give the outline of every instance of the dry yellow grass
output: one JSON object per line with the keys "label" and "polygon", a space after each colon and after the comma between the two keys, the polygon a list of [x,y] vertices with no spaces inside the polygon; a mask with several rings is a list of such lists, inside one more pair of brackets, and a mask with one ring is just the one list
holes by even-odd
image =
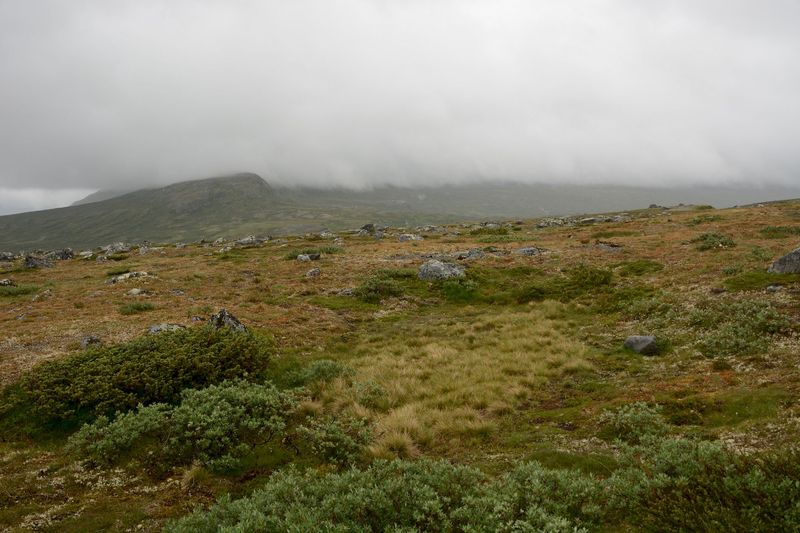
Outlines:
{"label": "dry yellow grass", "polygon": [[[387,390],[391,407],[388,413],[375,414],[379,435],[372,452],[382,457],[397,449],[407,454],[418,447],[428,447],[434,444],[454,444],[460,439],[488,435],[496,429],[495,419],[514,410],[516,405],[531,400],[531,392],[551,379],[564,375],[591,369],[592,365],[587,359],[588,348],[552,317],[560,313],[563,303],[547,301],[523,311],[500,310],[496,312],[465,309],[446,316],[435,315],[423,322],[409,320],[382,334],[369,337],[358,348],[356,357],[348,362],[358,370],[358,378],[376,382]],[[332,397],[342,397],[337,392],[331,392]]]}

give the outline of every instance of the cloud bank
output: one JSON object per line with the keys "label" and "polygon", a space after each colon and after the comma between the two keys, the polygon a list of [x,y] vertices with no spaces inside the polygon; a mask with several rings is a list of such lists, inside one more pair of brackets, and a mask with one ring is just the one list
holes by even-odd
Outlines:
{"label": "cloud bank", "polygon": [[677,0],[662,2],[587,0],[556,2],[545,0],[358,0],[226,1],[0,0],[0,186],[9,189],[131,188],[243,170],[254,171],[277,183],[366,187],[384,184],[419,185],[485,180],[653,185],[720,184],[800,184],[800,31],[800,3],[790,0]]}

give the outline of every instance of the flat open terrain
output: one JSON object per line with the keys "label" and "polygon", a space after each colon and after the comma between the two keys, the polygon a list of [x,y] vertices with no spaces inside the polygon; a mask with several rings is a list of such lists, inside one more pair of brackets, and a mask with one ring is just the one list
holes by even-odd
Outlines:
{"label": "flat open terrain", "polygon": [[[687,207],[633,211],[615,220],[539,227],[540,220],[507,221],[495,226],[443,226],[420,232],[389,228],[382,239],[340,232],[338,244],[315,235],[274,240],[254,247],[221,251],[222,245],[155,246],[142,255],[137,249],[108,261],[74,259],[56,262],[53,268],[26,270],[11,262],[0,275],[17,283],[0,295],[0,383],[10,387],[42,361],[59,360],[82,352],[81,340],[94,334],[108,347],[144,336],[153,324],[172,323],[193,327],[224,307],[251,329],[273,338],[275,349],[268,366],[276,381],[319,360],[332,360],[352,370],[349,378],[327,381],[302,400],[303,410],[365,419],[373,432],[361,462],[382,458],[445,458],[497,477],[519,461],[537,460],[544,465],[603,475],[615,469],[619,446],[603,424],[603,414],[636,400],[660,405],[671,434],[721,442],[738,453],[757,453],[795,442],[800,435],[800,337],[800,276],[766,274],[770,262],[800,245],[800,201],[721,210]],[[94,468],[63,450],[69,432],[18,432],[6,422],[0,449],[0,527],[49,531],[158,530],[170,519],[188,514],[197,504],[207,506],[223,493],[244,497],[292,457],[256,447],[232,472],[197,474],[198,464],[180,466],[155,476],[135,462]],[[464,280],[435,284],[417,279],[418,266],[434,256],[465,266]],[[643,356],[621,348],[626,336],[655,334],[661,349],[656,356]],[[151,276],[109,284],[111,276],[141,270]],[[321,250],[319,261],[301,262],[293,258],[306,250]],[[531,245],[544,251],[532,257],[515,252]],[[420,233],[422,240],[399,242],[401,233]],[[470,259],[458,255],[478,249]],[[311,461],[312,468],[331,468]]]}

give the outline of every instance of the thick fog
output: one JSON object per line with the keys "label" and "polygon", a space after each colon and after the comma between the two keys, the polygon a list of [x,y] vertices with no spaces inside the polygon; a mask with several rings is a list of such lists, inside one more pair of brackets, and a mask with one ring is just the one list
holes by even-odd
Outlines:
{"label": "thick fog", "polygon": [[634,0],[291,0],[161,0],[114,1],[110,0],[0,0],[0,192],[4,211],[13,193],[19,197],[17,207],[64,201],[48,189],[76,197],[87,189],[124,189],[239,171],[255,171],[275,183],[367,187],[380,184],[421,185],[486,180],[653,185],[800,183],[800,2],[793,0],[681,0],[653,2]]}

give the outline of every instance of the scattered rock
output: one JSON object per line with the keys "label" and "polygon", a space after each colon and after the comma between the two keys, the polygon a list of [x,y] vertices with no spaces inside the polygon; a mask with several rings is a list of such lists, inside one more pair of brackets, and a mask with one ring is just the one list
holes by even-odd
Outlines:
{"label": "scattered rock", "polygon": [[792,273],[800,273],[800,248],[797,248],[777,260],[769,267],[768,272],[785,274]]}
{"label": "scattered rock", "polygon": [[48,251],[45,255],[45,259],[56,260],[66,260],[74,258],[74,251],[70,248],[65,248],[64,249]]}
{"label": "scattered rock", "polygon": [[371,223],[367,223],[360,228],[360,231],[363,231],[369,234],[373,234],[375,231],[375,225]]}
{"label": "scattered rock", "polygon": [[483,250],[479,249],[471,249],[467,251],[460,253],[456,257],[457,259],[462,260],[469,261],[476,260],[484,258],[486,254]]}
{"label": "scattered rock", "polygon": [[82,349],[86,349],[92,346],[98,345],[102,344],[102,340],[98,336],[94,335],[90,335],[83,337],[80,344]]}
{"label": "scattered rock", "polygon": [[384,238],[384,232],[377,229],[373,235],[376,240],[380,240]]}
{"label": "scattered rock", "polygon": [[135,278],[144,278],[151,277],[149,273],[142,271],[135,271],[118,275],[111,278],[107,283],[111,284],[115,284],[124,281]]}
{"label": "scattered rock", "polygon": [[186,327],[180,324],[165,323],[150,326],[148,330],[150,334],[156,334],[164,332],[177,331],[185,328]]}
{"label": "scattered rock", "polygon": [[117,242],[106,246],[103,249],[107,255],[130,252],[131,248],[131,245],[123,242]]}
{"label": "scattered rock", "polygon": [[139,296],[147,293],[146,292],[146,291],[140,288],[131,288],[127,293],[128,296]]}
{"label": "scattered rock", "polygon": [[175,243],[175,245],[174,245],[176,249],[182,249],[186,247],[186,244],[181,242],[177,242],[179,243]]}
{"label": "scattered rock", "polygon": [[0,279],[0,286],[6,287],[11,286],[15,286],[16,284],[15,282],[10,279]]}
{"label": "scattered rock", "polygon": [[766,291],[769,292],[773,293],[781,291],[784,288],[780,285],[776,284],[773,284],[766,287]]}
{"label": "scattered rock", "polygon": [[620,244],[604,241],[597,241],[595,245],[596,248],[603,251],[615,253],[621,252],[624,247]]}
{"label": "scattered rock", "polygon": [[85,260],[90,259],[94,254],[95,253],[90,250],[86,250],[84,251],[80,251],[78,255],[80,259],[84,259]]}
{"label": "scattered rock", "polygon": [[305,276],[309,278],[313,277],[317,277],[321,275],[321,269],[319,268],[314,268],[306,272]]}
{"label": "scattered rock", "polygon": [[35,295],[32,299],[34,302],[51,298],[52,296],[52,290],[50,289],[46,289],[40,293]]}
{"label": "scattered rock", "polygon": [[514,250],[515,254],[526,256],[535,256],[540,255],[546,250],[533,246],[525,247]]}
{"label": "scattered rock", "polygon": [[417,234],[401,234],[397,239],[401,242],[415,241],[419,241],[423,240],[423,237]]}
{"label": "scattered rock", "polygon": [[446,263],[438,260],[430,260],[421,265],[418,272],[418,279],[428,281],[435,281],[444,280],[456,277],[464,277],[464,267],[450,263]]}
{"label": "scattered rock", "polygon": [[344,288],[340,290],[339,290],[337,294],[341,296],[353,296],[354,292],[354,288]]}
{"label": "scattered rock", "polygon": [[319,238],[326,239],[334,239],[338,236],[337,235],[331,232],[327,231],[324,231],[319,234]]}
{"label": "scattered rock", "polygon": [[24,267],[28,269],[43,268],[51,268],[53,265],[53,263],[46,259],[42,257],[38,257],[31,255],[26,255],[24,262]]}
{"label": "scattered rock", "polygon": [[234,242],[234,244],[240,247],[254,247],[260,245],[268,240],[268,239],[263,238],[252,235],[249,235]]}
{"label": "scattered rock", "polygon": [[150,252],[150,248],[146,246],[140,246],[139,249],[139,254],[141,255],[145,255]]}
{"label": "scattered rock", "polygon": [[170,289],[170,293],[177,296],[181,296],[185,294],[185,291],[181,290],[182,289],[172,288],[174,289]]}
{"label": "scattered rock", "polygon": [[17,258],[17,254],[16,254],[12,252],[0,252],[0,261],[13,261]]}
{"label": "scattered rock", "polygon": [[303,262],[305,262],[319,260],[321,256],[321,255],[317,253],[315,254],[300,254],[297,256],[297,260]]}
{"label": "scattered rock", "polygon": [[635,335],[633,336],[629,336],[625,341],[623,345],[626,348],[640,354],[647,355],[655,355],[658,351],[658,346],[656,342],[656,338],[653,336],[645,336]]}
{"label": "scattered rock", "polygon": [[205,320],[205,318],[201,316],[195,315],[191,317],[191,321],[194,322],[201,322]]}
{"label": "scattered rock", "polygon": [[210,326],[216,329],[220,329],[226,327],[236,332],[247,332],[247,328],[235,317],[223,308],[216,314],[211,317],[208,322]]}
{"label": "scattered rock", "polygon": [[712,287],[709,291],[713,294],[722,294],[728,292],[726,291],[728,290],[723,287]]}

